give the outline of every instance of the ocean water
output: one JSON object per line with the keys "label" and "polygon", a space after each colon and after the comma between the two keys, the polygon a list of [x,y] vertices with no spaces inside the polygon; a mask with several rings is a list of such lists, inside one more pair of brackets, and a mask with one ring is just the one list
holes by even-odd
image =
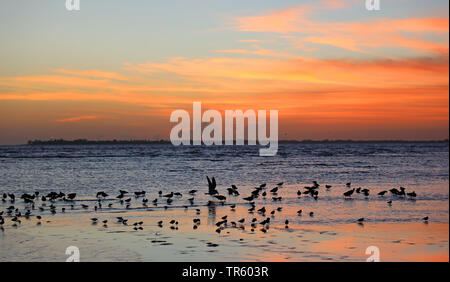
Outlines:
{"label": "ocean water", "polygon": [[[202,206],[213,198],[203,193],[207,191],[206,175],[216,178],[219,192],[228,197],[226,202],[246,206],[243,197],[249,196],[254,187],[266,182],[269,189],[284,181],[277,195],[283,197],[282,201],[273,202],[271,193],[265,198],[260,197],[255,201],[258,207],[266,206],[268,210],[281,206],[293,215],[301,208],[304,212],[315,211],[314,217],[304,216],[301,224],[333,224],[354,222],[356,217],[365,217],[370,222],[405,222],[418,221],[427,214],[434,222],[449,223],[449,142],[399,143],[348,143],[281,143],[276,157],[259,157],[257,146],[184,146],[176,147],[169,144],[123,145],[48,145],[0,146],[0,192],[20,194],[39,191],[41,195],[52,191],[68,193],[76,191],[78,200],[94,200],[97,191],[105,191],[113,199],[120,189],[131,191],[146,191],[148,199],[158,198],[158,190],[164,193],[181,192],[185,196],[176,198],[170,206],[175,208],[188,205],[187,192],[192,189],[200,190],[195,198],[195,205]],[[375,194],[380,191],[403,186],[409,192],[414,191],[418,194],[415,199],[387,194],[383,198]],[[321,184],[318,201],[309,196],[297,197],[297,190],[304,191],[303,187],[311,184],[315,180]],[[353,187],[369,188],[371,192],[369,198],[357,193],[350,199],[345,199],[342,193],[348,190],[346,182],[351,182]],[[226,190],[232,183],[239,188],[240,196],[229,196]],[[131,208],[141,208],[141,199],[133,199]],[[333,185],[331,189],[325,189],[325,184]],[[387,204],[387,200],[393,200],[392,206]]]}

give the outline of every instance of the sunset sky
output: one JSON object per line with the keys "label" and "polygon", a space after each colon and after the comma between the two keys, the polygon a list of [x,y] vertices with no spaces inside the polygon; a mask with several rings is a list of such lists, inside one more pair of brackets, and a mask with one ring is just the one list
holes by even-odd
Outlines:
{"label": "sunset sky", "polygon": [[169,121],[170,113],[178,108],[191,111],[193,102],[200,101],[205,109],[279,110],[279,139],[384,139],[428,140],[449,138],[449,1],[381,0],[381,11],[367,11],[364,0],[289,1],[283,0],[172,0],[165,1],[81,0],[81,11],[66,11],[65,0],[13,1],[0,0],[0,144],[22,144],[31,139],[65,138],[112,139],[168,139],[172,125]]}

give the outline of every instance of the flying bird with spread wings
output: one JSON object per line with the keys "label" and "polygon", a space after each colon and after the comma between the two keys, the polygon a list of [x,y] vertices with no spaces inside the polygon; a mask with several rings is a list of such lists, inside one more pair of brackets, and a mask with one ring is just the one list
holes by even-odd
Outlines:
{"label": "flying bird with spread wings", "polygon": [[216,181],[214,177],[212,177],[211,181],[210,179],[207,175],[206,179],[207,178],[209,188],[208,186],[208,193],[205,194],[214,195],[219,193],[216,189]]}

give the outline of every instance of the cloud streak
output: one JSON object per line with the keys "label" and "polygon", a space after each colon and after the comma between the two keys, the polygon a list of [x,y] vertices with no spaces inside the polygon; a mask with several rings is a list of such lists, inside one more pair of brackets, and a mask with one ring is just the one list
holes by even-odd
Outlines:
{"label": "cloud streak", "polygon": [[[325,1],[317,5],[303,4],[284,9],[267,12],[261,15],[235,18],[233,28],[239,31],[265,33],[278,33],[292,36],[298,48],[302,48],[306,43],[313,44],[321,44],[341,48],[355,52],[380,54],[380,48],[399,48],[424,53],[448,54],[448,34],[449,18],[430,17],[418,18],[404,18],[400,19],[390,18],[378,18],[359,21],[331,21],[311,20],[316,12],[322,9],[339,9],[345,6],[343,2]],[[432,34],[433,39],[429,39]]]}
{"label": "cloud streak", "polygon": [[65,118],[56,120],[56,121],[61,123],[70,122],[75,122],[83,120],[89,120],[96,119],[100,118],[98,116],[88,115],[86,116],[81,116]]}

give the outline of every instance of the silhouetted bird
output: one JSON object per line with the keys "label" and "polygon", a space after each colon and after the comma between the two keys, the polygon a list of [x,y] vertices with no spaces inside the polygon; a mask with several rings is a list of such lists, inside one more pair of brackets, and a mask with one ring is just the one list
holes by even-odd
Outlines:
{"label": "silhouetted bird", "polygon": [[221,195],[215,195],[214,197],[221,201],[225,201],[226,199],[226,197]]}
{"label": "silhouetted bird", "polygon": [[342,194],[346,197],[349,197],[354,193],[355,189],[354,187],[353,189],[348,191]]}
{"label": "silhouetted bird", "polygon": [[208,176],[206,176],[208,183],[208,193],[206,194],[213,195],[218,194],[218,191],[216,189],[216,181],[214,177],[212,177],[211,181]]}
{"label": "silhouetted bird", "polygon": [[101,192],[98,192],[96,196],[97,198],[101,197],[105,198],[109,195],[103,191],[99,191]]}
{"label": "silhouetted bird", "polygon": [[146,192],[144,191],[138,191],[133,193],[136,195],[134,196],[138,197],[145,196]]}
{"label": "silhouetted bird", "polygon": [[393,188],[389,190],[391,193],[395,195],[399,195],[400,191],[398,189],[394,188]]}
{"label": "silhouetted bird", "polygon": [[242,198],[247,201],[252,201],[254,199],[253,196],[249,196],[249,197]]}

